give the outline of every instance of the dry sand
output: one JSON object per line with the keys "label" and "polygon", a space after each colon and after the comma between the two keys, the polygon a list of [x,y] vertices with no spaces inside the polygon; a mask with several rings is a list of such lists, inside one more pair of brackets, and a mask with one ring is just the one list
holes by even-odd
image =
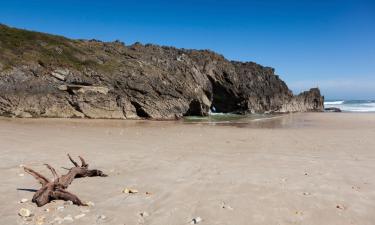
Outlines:
{"label": "dry sand", "polygon": [[[178,122],[122,121],[46,119],[0,119],[0,181],[0,224],[34,224],[45,217],[44,224],[124,224],[128,225],[137,224],[181,225],[190,223],[193,218],[201,217],[199,224],[237,225],[246,224],[330,224],[375,225],[375,114],[335,113],[317,113],[313,114],[295,114],[261,122],[239,123],[234,126],[223,124],[189,124]],[[108,173],[109,177],[84,178],[75,180],[68,190],[76,194],[84,201],[91,201],[96,205],[88,207],[79,207],[58,201],[39,208],[30,202],[18,203],[22,198],[31,199],[34,193],[23,189],[37,189],[41,186],[29,175],[24,173],[18,165],[23,164],[50,176],[43,163],[49,163],[57,168],[60,173],[66,172],[61,167],[70,165],[65,153],[84,156],[92,168],[100,169]],[[27,222],[17,215],[20,208],[27,208],[35,214]],[[121,192],[125,187],[136,188],[140,193],[128,195]]]}

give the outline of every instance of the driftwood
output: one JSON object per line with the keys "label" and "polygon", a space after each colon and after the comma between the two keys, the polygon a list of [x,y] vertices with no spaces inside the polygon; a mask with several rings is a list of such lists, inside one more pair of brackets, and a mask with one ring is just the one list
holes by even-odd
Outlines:
{"label": "driftwood", "polygon": [[75,161],[74,161],[68,153],[69,160],[73,163],[74,167],[72,167],[66,175],[59,176],[54,168],[47,164],[45,164],[50,171],[51,171],[53,176],[53,180],[50,180],[45,177],[37,172],[29,168],[24,167],[25,172],[29,173],[31,175],[41,183],[42,187],[35,193],[33,197],[32,202],[36,203],[38,207],[42,206],[54,200],[59,200],[72,201],[73,204],[85,206],[86,204],[81,201],[77,196],[65,190],[72,182],[75,178],[88,177],[101,176],[103,177],[108,176],[101,171],[94,169],[89,171],[88,165],[83,158],[79,156],[81,162],[81,166]]}

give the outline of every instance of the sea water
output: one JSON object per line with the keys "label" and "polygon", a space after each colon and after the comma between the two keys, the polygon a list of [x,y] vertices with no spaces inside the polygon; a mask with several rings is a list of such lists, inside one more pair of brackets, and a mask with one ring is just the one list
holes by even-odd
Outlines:
{"label": "sea water", "polygon": [[325,108],[332,107],[338,108],[345,112],[375,112],[375,100],[329,100],[324,102],[324,104]]}
{"label": "sea water", "polygon": [[[208,116],[203,117],[197,116],[190,116],[184,117],[184,122],[190,123],[194,123],[216,125],[232,125],[255,124],[250,122],[265,121],[269,121],[267,124],[274,123],[283,123],[289,118],[284,116],[286,114],[249,114],[241,115],[229,113],[216,113],[210,112]],[[340,108],[344,112],[375,112],[375,100],[329,100],[324,102],[325,108],[333,107]],[[285,117],[286,118],[270,121],[268,120],[276,119],[281,117]]]}
{"label": "sea water", "polygon": [[246,122],[263,120],[272,118],[277,117],[277,115],[267,114],[247,114],[243,115],[228,113],[214,113],[210,112],[208,116],[203,117],[197,116],[189,116],[184,118],[184,121],[187,122],[208,123],[212,124],[233,123],[241,123]]}

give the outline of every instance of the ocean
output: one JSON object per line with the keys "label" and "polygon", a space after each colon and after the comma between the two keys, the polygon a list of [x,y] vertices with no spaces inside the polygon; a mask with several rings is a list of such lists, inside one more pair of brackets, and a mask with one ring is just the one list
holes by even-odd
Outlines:
{"label": "ocean", "polygon": [[[206,124],[217,125],[221,124],[224,125],[229,124],[227,125],[247,124],[251,121],[262,121],[281,116],[277,114],[252,114],[240,115],[228,113],[216,113],[210,112],[209,116],[204,117],[196,116],[190,116],[184,117],[184,122],[193,123]],[[328,100],[324,102],[324,107],[327,108],[331,107],[340,108],[344,112],[375,112],[375,100]]]}
{"label": "ocean", "polygon": [[325,108],[332,107],[340,108],[343,112],[375,112],[375,100],[328,100],[324,102],[324,104]]}

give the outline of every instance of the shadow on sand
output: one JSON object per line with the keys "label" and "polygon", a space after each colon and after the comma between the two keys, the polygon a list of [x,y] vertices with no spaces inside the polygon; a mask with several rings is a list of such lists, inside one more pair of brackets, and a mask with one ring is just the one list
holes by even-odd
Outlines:
{"label": "shadow on sand", "polygon": [[18,191],[23,191],[32,192],[36,192],[39,191],[35,189],[21,188],[17,188]]}

